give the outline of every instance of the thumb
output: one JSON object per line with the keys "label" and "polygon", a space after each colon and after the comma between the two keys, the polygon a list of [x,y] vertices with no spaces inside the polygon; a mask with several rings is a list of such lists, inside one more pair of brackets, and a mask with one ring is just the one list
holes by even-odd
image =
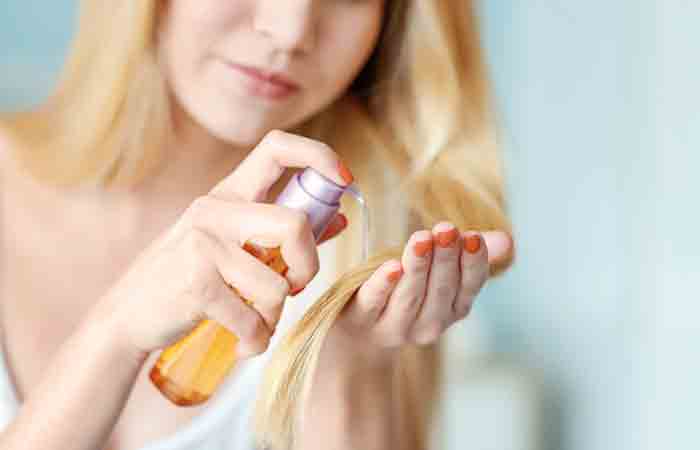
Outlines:
{"label": "thumb", "polygon": [[501,262],[509,256],[514,249],[514,242],[512,237],[509,233],[502,231],[485,231],[481,233],[488,252],[488,260],[489,264],[492,264]]}

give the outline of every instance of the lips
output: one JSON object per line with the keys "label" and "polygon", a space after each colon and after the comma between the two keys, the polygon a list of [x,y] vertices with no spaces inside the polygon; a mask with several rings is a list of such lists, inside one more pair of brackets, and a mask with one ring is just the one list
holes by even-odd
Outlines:
{"label": "lips", "polygon": [[292,91],[298,90],[301,87],[296,83],[287,75],[280,72],[274,72],[268,71],[254,67],[233,63],[229,63],[229,66],[243,73],[256,80],[267,83],[277,87]]}

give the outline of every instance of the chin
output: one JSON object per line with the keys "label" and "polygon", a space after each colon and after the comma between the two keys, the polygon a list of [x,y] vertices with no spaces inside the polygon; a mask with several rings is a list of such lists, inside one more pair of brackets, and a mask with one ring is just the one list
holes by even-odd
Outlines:
{"label": "chin", "polygon": [[[276,125],[262,121],[248,120],[241,118],[234,120],[228,118],[225,120],[207,120],[205,119],[199,122],[208,132],[220,140],[237,147],[255,147],[265,135],[271,130],[276,128]],[[237,117],[233,114],[227,117]]]}
{"label": "chin", "polygon": [[220,140],[230,145],[237,147],[250,147],[251,149],[257,145],[264,136],[268,130],[261,131],[255,130],[227,129],[225,130],[209,130],[211,134]]}
{"label": "chin", "polygon": [[258,144],[265,136],[269,132],[276,129],[289,131],[299,124],[300,120],[290,121],[279,120],[279,118],[262,115],[257,115],[247,112],[247,116],[237,111],[224,115],[224,117],[201,117],[198,121],[208,132],[217,138],[231,145],[242,147],[246,146],[252,148]]}

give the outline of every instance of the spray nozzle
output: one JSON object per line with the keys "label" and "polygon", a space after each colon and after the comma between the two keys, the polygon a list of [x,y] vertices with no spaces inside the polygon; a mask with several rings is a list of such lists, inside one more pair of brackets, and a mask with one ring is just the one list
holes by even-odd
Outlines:
{"label": "spray nozzle", "polygon": [[369,232],[370,228],[369,217],[369,212],[367,202],[355,183],[354,183],[346,188],[346,192],[350,193],[353,198],[359,203],[362,209],[363,225],[363,230],[362,234],[363,246],[362,261],[368,261],[370,244],[369,240],[370,238]]}
{"label": "spray nozzle", "polygon": [[367,203],[359,188],[354,184],[347,186],[341,186],[324,176],[312,168],[308,167],[293,177],[276,200],[276,204],[305,211],[311,223],[314,236],[317,242],[337,212],[340,206],[339,200],[346,191],[362,206],[363,224],[363,261],[367,260],[369,252],[369,217]]}

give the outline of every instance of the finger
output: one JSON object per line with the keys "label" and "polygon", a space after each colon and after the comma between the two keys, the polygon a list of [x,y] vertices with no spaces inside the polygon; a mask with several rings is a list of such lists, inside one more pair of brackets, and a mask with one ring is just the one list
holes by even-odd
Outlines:
{"label": "finger", "polygon": [[202,231],[195,230],[187,236],[187,244],[194,247],[192,254],[197,260],[190,261],[196,269],[190,292],[195,298],[194,305],[197,309],[191,313],[193,321],[198,322],[205,317],[215,321],[235,335],[243,342],[243,351],[244,355],[265,350],[269,341],[270,332],[263,319],[258,313],[244,304],[243,299],[228,287],[225,280],[217,270],[213,255],[221,254],[223,250],[219,242],[213,237]]}
{"label": "finger", "polygon": [[[197,200],[192,206],[190,226],[192,230],[199,230],[216,239],[221,245],[213,249],[214,261],[227,281],[238,289],[244,297],[257,303],[264,303],[266,299],[279,297],[288,293],[289,289],[289,284],[284,277],[274,272],[262,262],[241,248],[240,235],[237,225],[242,219],[245,214],[241,203],[233,203],[206,196]],[[261,206],[272,206],[260,204],[249,204],[248,210],[254,210],[248,215],[254,217],[253,221],[259,222],[261,228],[272,228],[272,224],[266,224],[271,215],[275,219],[276,210],[268,211]],[[284,219],[280,217],[276,218],[280,221]],[[280,226],[278,221],[275,228]],[[258,210],[265,209],[264,213]]]}
{"label": "finger", "polygon": [[414,342],[421,344],[435,342],[451,322],[453,317],[452,308],[460,286],[460,255],[462,251],[462,243],[459,230],[452,224],[448,222],[441,222],[434,226],[432,231],[434,238],[435,245],[432,263],[430,270],[426,295],[412,331]]}
{"label": "finger", "polygon": [[236,168],[233,172],[217,184],[210,192],[213,196],[236,197],[251,201],[262,201],[266,199],[268,191],[288,167],[312,167],[321,174],[340,185],[345,186],[351,184],[353,180],[351,173],[341,161],[339,157],[328,145],[312,139],[278,130],[271,130]]}
{"label": "finger", "polygon": [[403,274],[403,270],[400,261],[393,259],[385,262],[365,281],[355,295],[355,299],[349,303],[344,313],[349,321],[359,327],[365,327],[375,323],[380,316],[386,305],[389,297]]}
{"label": "finger", "polygon": [[234,244],[223,242],[210,235],[205,231],[195,229],[195,232],[208,236],[211,243],[207,244],[207,253],[212,262],[216,267],[230,294],[244,301],[252,304],[256,314],[259,314],[270,329],[274,329],[278,323],[282,308],[282,303],[288,294],[289,288],[287,281],[264,264]]}
{"label": "finger", "polygon": [[197,199],[188,210],[191,225],[209,232],[223,242],[233,242],[240,247],[251,241],[258,245],[272,249],[279,247],[282,257],[289,268],[285,275],[291,290],[297,290],[304,287],[319,270],[318,250],[307,215],[303,212],[271,204],[239,201],[227,201],[207,195]]}
{"label": "finger", "polygon": [[485,244],[481,234],[473,231],[469,231],[464,233],[462,237],[464,244],[460,262],[461,276],[460,291],[454,303],[453,308],[456,320],[462,319],[468,315],[471,310],[474,299],[481,289],[488,278],[489,272],[489,250]]}
{"label": "finger", "polygon": [[348,223],[347,218],[344,214],[341,213],[336,215],[322,235],[317,244],[319,245],[333,238],[343,231],[347,227]]}
{"label": "finger", "polygon": [[415,319],[423,301],[426,291],[433,251],[433,240],[432,233],[428,230],[423,230],[413,233],[404,250],[401,262],[405,273],[391,295],[388,303],[378,322],[382,328],[391,328],[403,334],[408,332]]}
{"label": "finger", "polygon": [[483,241],[484,241],[488,250],[488,254],[489,264],[492,264],[500,262],[507,257],[514,249],[514,242],[511,235],[509,233],[502,231],[486,231],[481,233]]}
{"label": "finger", "polygon": [[[220,243],[226,250],[218,254],[216,262],[218,269],[232,292],[241,297],[248,306],[254,309],[263,319],[269,330],[274,330],[278,323],[281,316],[284,301],[290,292],[289,283],[284,277],[273,270],[267,265],[239,247],[234,242]],[[235,254],[237,258],[231,258],[230,254]]]}
{"label": "finger", "polygon": [[204,311],[208,318],[215,321],[226,328],[239,339],[236,350],[238,358],[243,358],[263,353],[269,345],[271,334],[271,330],[262,317],[249,306],[233,291],[227,288],[222,278],[222,295],[215,300],[208,303]]}

